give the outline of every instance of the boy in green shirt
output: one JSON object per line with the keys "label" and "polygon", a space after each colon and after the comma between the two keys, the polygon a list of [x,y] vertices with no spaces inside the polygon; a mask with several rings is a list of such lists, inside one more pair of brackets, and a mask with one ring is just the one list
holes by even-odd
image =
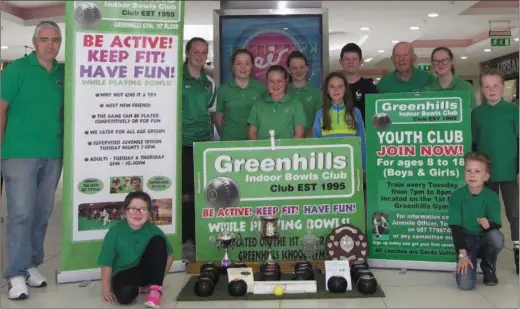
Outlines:
{"label": "boy in green shirt", "polygon": [[472,136],[475,150],[485,154],[489,157],[492,163],[492,172],[489,180],[488,187],[497,193],[501,192],[507,218],[510,224],[516,270],[519,274],[519,189],[518,185],[519,115],[519,106],[503,100],[504,82],[502,75],[497,70],[487,70],[481,74],[480,83],[485,102],[477,107],[472,112]]}
{"label": "boy in green shirt", "polygon": [[504,245],[504,236],[499,230],[501,226],[501,215],[500,202],[497,194],[483,185],[490,178],[490,162],[488,157],[478,152],[472,152],[465,155],[465,179],[466,185],[454,191],[449,202],[449,218],[448,223],[451,229],[455,248],[457,253],[456,280],[458,287],[463,290],[470,290],[474,288],[476,283],[476,275],[477,259],[481,258],[481,268],[484,274],[483,283],[489,286],[499,284],[496,275],[496,265],[497,257]]}

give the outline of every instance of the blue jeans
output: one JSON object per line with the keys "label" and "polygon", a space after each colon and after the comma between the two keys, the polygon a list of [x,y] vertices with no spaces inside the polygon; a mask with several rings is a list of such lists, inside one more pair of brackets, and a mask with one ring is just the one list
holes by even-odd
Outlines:
{"label": "blue jeans", "polygon": [[480,265],[483,272],[494,272],[496,269],[497,256],[504,246],[504,235],[498,230],[494,229],[481,236],[471,235],[466,234],[465,240],[467,248],[467,254],[474,268],[468,267],[466,274],[456,274],[456,281],[459,288],[463,290],[470,290],[474,288],[476,284],[477,269],[477,259],[481,258],[481,263]]}
{"label": "blue jeans", "polygon": [[15,276],[26,276],[26,269],[36,267],[43,263],[44,255],[44,241],[49,219],[53,209],[55,193],[62,172],[62,159],[3,159],[2,164],[2,173],[7,201],[7,232],[6,236],[7,246],[6,250],[8,262],[4,277],[8,279]]}

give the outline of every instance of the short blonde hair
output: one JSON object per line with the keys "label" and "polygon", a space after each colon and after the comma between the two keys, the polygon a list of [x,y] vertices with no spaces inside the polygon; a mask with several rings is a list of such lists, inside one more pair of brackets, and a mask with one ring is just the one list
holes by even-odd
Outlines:
{"label": "short blonde hair", "polygon": [[488,156],[482,153],[478,152],[469,152],[471,153],[467,153],[464,157],[464,161],[466,165],[468,161],[474,161],[479,162],[484,164],[486,168],[486,170],[489,174],[491,171],[491,161]]}
{"label": "short blonde hair", "polygon": [[480,75],[479,79],[479,83],[482,88],[482,78],[485,76],[496,76],[500,77],[503,85],[504,83],[504,77],[502,73],[496,69],[487,67],[488,68],[483,69],[483,70]]}

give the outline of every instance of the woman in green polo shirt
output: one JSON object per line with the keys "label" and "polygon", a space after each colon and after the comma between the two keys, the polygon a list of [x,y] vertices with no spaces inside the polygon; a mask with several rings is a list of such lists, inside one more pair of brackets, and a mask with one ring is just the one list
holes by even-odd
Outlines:
{"label": "woman in green polo shirt", "polygon": [[220,87],[218,91],[218,96],[217,111],[215,119],[215,125],[222,141],[237,140],[247,140],[249,131],[247,121],[249,114],[254,103],[262,98],[266,92],[266,88],[264,84],[251,77],[253,66],[254,57],[251,52],[246,49],[238,49],[233,53],[231,61],[232,65],[231,69],[234,76],[232,80]]}
{"label": "woman in green polo shirt", "polygon": [[432,65],[437,76],[435,80],[425,86],[422,91],[424,92],[449,91],[467,90],[470,94],[470,106],[472,110],[476,105],[476,96],[472,85],[466,81],[459,78],[455,75],[454,60],[452,51],[446,47],[436,47],[431,54],[431,59]]}
{"label": "woman in green polo shirt", "polygon": [[305,112],[301,103],[287,94],[287,90],[289,74],[285,68],[280,65],[274,65],[269,68],[267,72],[267,84],[268,94],[261,100],[255,103],[252,108],[248,119],[249,127],[249,140],[270,139],[269,131],[274,130],[276,139],[281,139],[304,138],[304,127],[307,125]]}
{"label": "woman in green polo shirt", "polygon": [[315,116],[318,110],[322,108],[323,102],[321,89],[314,87],[308,83],[309,64],[307,59],[303,53],[299,51],[292,51],[287,58],[287,65],[290,75],[290,83],[288,89],[289,95],[302,103],[305,112],[307,125],[305,127],[304,137],[312,133],[312,129]]}
{"label": "woman in green polo shirt", "polygon": [[198,37],[194,37],[187,42],[185,52],[186,56],[186,60],[183,66],[182,112],[182,190],[183,194],[182,229],[182,236],[183,242],[190,240],[194,243],[195,237],[194,183],[193,143],[198,142],[211,141],[213,138],[213,126],[211,122],[211,114],[215,111],[216,91],[215,82],[204,70],[208,54],[208,44],[206,40]]}

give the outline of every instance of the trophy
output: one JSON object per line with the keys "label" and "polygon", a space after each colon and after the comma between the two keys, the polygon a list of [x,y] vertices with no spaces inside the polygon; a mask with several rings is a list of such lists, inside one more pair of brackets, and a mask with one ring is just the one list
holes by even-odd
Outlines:
{"label": "trophy", "polygon": [[216,236],[211,236],[208,240],[212,243],[220,250],[222,249],[224,252],[224,256],[220,263],[221,267],[226,268],[230,266],[232,262],[228,255],[228,250],[233,248],[237,242],[240,238],[240,234],[228,231],[222,231]]}
{"label": "trophy", "polygon": [[308,230],[307,234],[303,236],[299,239],[299,244],[303,253],[308,261],[311,261],[313,256],[319,251],[320,239],[320,238],[315,235],[312,234],[310,230]]}
{"label": "trophy", "polygon": [[253,218],[258,217],[260,223],[259,228],[256,233],[259,234],[260,238],[264,240],[268,245],[268,256],[265,262],[267,264],[276,264],[272,256],[272,243],[278,239],[281,236],[278,230],[278,223],[280,218],[276,215],[263,215],[261,216],[254,216]]}

